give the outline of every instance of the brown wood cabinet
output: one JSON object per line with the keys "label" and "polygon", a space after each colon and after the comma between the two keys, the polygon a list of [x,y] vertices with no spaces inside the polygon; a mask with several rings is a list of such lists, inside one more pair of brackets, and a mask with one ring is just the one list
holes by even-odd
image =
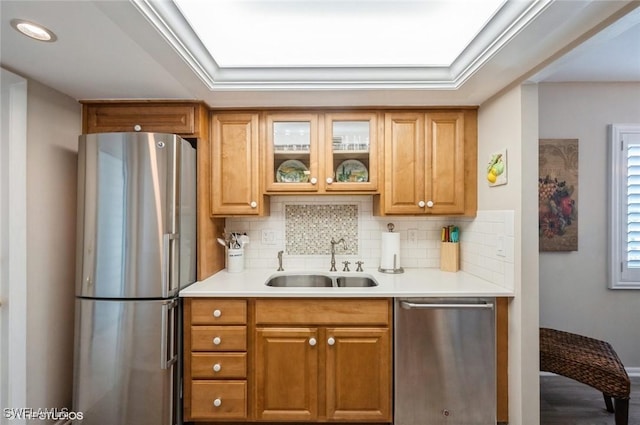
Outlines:
{"label": "brown wood cabinet", "polygon": [[264,112],[263,117],[263,142],[264,184],[266,192],[270,194],[283,193],[304,193],[323,194],[336,192],[361,193],[375,193],[378,188],[378,112],[366,111],[338,112],[292,112],[281,111],[277,112]]}
{"label": "brown wood cabinet", "polygon": [[138,101],[132,102],[121,101],[113,102],[93,102],[85,101],[83,105],[83,124],[86,133],[111,132],[127,132],[131,131],[171,133],[183,136],[199,136],[201,116],[199,110],[202,105],[198,102],[159,102],[155,101],[143,102]]}
{"label": "brown wood cabinet", "polygon": [[384,189],[376,200],[375,210],[378,214],[419,215],[429,214],[442,215],[475,215],[477,206],[477,148],[476,111],[472,110],[389,112],[385,114],[384,135]]}
{"label": "brown wood cabinet", "polygon": [[261,169],[259,161],[259,115],[255,113],[221,113],[211,114],[211,174],[210,211],[212,216],[247,215],[262,215],[268,212],[268,205],[261,192]]}
{"label": "brown wood cabinet", "polygon": [[248,413],[247,308],[247,300],[209,299],[186,299],[184,305],[184,332],[185,350],[184,373],[184,415],[186,420],[247,420]]}
{"label": "brown wood cabinet", "polygon": [[255,364],[256,413],[259,420],[279,421],[284,420],[310,421],[318,419],[318,376],[319,354],[318,341],[319,337],[317,328],[307,328],[257,327],[255,338],[255,347],[256,351]]}
{"label": "brown wood cabinet", "polygon": [[[327,421],[364,422],[390,422],[392,397],[391,308],[390,299],[365,300],[357,299],[287,300],[256,300],[255,381],[256,419],[268,421]],[[272,314],[279,311],[288,314]]]}
{"label": "brown wood cabinet", "polygon": [[362,327],[346,328],[332,328],[326,328],[326,415],[329,420],[385,422],[391,418],[391,403],[389,399],[391,392],[391,335],[391,328],[366,328]]}
{"label": "brown wood cabinet", "polygon": [[141,132],[159,132],[175,134],[196,142],[197,156],[197,225],[198,229],[197,248],[197,279],[201,280],[224,268],[224,250],[216,242],[216,236],[220,235],[224,226],[224,219],[212,218],[208,200],[211,188],[209,121],[209,109],[204,103],[197,101],[171,101],[141,100],[131,101],[119,100],[117,101],[82,101],[82,113],[83,133],[143,131]]}

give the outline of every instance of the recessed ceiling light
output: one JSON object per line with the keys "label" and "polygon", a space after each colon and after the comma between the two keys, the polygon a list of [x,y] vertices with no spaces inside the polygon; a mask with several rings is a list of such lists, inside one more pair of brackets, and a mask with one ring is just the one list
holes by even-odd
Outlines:
{"label": "recessed ceiling light", "polygon": [[11,22],[12,27],[21,33],[31,38],[41,41],[52,42],[56,41],[57,37],[53,32],[46,28],[38,24],[24,20],[20,19],[12,19]]}

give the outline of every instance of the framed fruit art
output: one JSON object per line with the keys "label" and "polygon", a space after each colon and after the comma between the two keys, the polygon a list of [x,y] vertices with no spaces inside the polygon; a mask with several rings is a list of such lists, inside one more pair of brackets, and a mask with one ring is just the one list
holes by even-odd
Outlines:
{"label": "framed fruit art", "polygon": [[579,152],[577,139],[539,139],[539,251],[578,251],[578,166]]}
{"label": "framed fruit art", "polygon": [[486,179],[487,179],[489,186],[496,186],[503,185],[507,183],[507,153],[506,149],[501,149],[503,150],[491,154],[488,162],[486,171],[487,171]]}

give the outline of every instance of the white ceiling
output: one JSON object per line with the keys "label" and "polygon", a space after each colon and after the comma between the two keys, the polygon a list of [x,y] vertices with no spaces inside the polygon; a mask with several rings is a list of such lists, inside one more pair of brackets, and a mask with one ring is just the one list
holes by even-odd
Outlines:
{"label": "white ceiling", "polygon": [[[177,18],[162,15],[173,3],[144,0],[122,1],[20,1],[0,0],[0,64],[5,68],[48,85],[76,99],[129,99],[133,98],[200,99],[215,107],[409,105],[478,105],[511,84],[524,81],[640,81],[640,1],[508,1],[505,11],[529,10],[528,22],[517,21],[492,40],[481,33],[450,66],[378,66],[326,67],[313,65],[293,67],[226,67],[207,54]],[[30,40],[14,31],[8,23],[15,17],[40,23],[57,33],[57,43],[44,43]],[[401,31],[393,21],[380,18],[380,26],[393,31]],[[246,24],[239,31],[259,39],[262,34]],[[235,34],[218,34],[226,46],[234,46]],[[499,18],[518,18],[505,13],[495,15],[492,21],[495,28]],[[152,25],[149,19],[162,19],[164,23]],[[175,33],[161,35],[158,29]],[[195,62],[195,57],[206,58]]]}

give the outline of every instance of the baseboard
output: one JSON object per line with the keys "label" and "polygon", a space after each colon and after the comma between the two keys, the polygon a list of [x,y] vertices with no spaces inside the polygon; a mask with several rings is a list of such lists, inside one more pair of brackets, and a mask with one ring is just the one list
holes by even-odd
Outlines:
{"label": "baseboard", "polygon": [[636,377],[640,376],[640,367],[625,367],[625,371],[626,370],[628,375],[631,376]]}
{"label": "baseboard", "polygon": [[[625,367],[625,369],[627,373],[630,377],[640,377],[640,367]],[[546,376],[556,376],[556,374],[549,372],[541,371],[540,374],[541,377]]]}

